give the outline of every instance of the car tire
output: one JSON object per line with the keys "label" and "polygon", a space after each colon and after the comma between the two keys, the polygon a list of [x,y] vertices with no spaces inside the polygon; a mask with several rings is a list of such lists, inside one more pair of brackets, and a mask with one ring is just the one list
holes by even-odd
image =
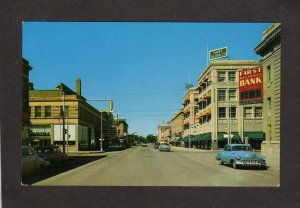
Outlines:
{"label": "car tire", "polygon": [[219,161],[219,165],[224,165],[224,163],[221,159]]}

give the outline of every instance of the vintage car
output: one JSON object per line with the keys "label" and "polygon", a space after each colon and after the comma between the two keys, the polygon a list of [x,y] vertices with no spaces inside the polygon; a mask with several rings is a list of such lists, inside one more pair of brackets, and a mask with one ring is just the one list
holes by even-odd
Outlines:
{"label": "vintage car", "polygon": [[46,166],[55,166],[59,165],[64,166],[66,162],[68,159],[68,155],[64,153],[62,153],[59,147],[54,145],[49,145],[51,146],[38,146],[34,148],[37,155],[39,157],[45,160],[46,162]]}
{"label": "vintage car", "polygon": [[22,146],[22,175],[25,175],[31,173],[36,173],[42,169],[45,165],[45,160],[38,157],[35,152],[34,149],[28,146]]}
{"label": "vintage car", "polygon": [[267,168],[266,163],[266,158],[263,156],[259,156],[254,152],[252,150],[251,146],[248,144],[229,144],[224,147],[224,150],[218,152],[215,159],[219,160],[219,165],[228,164],[230,165],[235,169],[242,166],[245,167],[260,167],[264,169],[266,169]]}
{"label": "vintage car", "polygon": [[159,151],[170,151],[171,150],[170,145],[169,143],[160,143],[159,147]]}

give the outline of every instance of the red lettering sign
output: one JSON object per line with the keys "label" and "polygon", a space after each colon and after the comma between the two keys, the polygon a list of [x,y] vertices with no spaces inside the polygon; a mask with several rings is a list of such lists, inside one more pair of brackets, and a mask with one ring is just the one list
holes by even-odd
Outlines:
{"label": "red lettering sign", "polygon": [[253,103],[253,101],[255,101],[262,102],[263,98],[263,70],[262,66],[258,67],[257,67],[249,69],[243,69],[239,70],[239,94],[240,102],[241,104],[246,103]]}

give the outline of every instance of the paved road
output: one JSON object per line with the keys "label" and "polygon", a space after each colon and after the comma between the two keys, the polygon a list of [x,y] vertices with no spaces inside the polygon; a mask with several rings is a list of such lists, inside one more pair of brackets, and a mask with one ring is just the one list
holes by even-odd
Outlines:
{"label": "paved road", "polygon": [[228,166],[221,166],[215,159],[215,153],[209,152],[185,152],[178,150],[171,152],[160,152],[151,145],[147,147],[136,146],[123,151],[108,153],[107,157],[100,159],[77,168],[38,182],[32,185],[45,185],[90,186],[225,186],[260,187],[274,187],[279,186],[279,169],[271,167],[267,170],[245,169],[233,169]]}

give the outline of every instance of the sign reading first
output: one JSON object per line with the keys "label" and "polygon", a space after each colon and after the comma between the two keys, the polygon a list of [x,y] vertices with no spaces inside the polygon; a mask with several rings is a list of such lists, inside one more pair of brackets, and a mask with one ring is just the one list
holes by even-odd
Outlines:
{"label": "sign reading first", "polygon": [[223,47],[225,48],[221,48],[209,51],[209,60],[212,60],[222,58],[226,58],[228,56],[228,52],[227,47]]}

